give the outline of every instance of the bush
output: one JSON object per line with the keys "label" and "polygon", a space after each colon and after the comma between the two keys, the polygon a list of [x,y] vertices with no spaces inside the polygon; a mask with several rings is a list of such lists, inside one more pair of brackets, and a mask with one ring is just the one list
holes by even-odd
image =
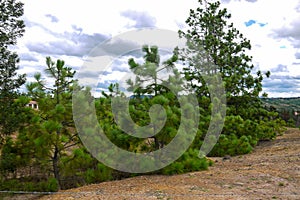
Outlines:
{"label": "bush", "polygon": [[195,171],[204,170],[208,169],[208,166],[213,164],[205,158],[199,158],[198,156],[199,150],[195,149],[189,149],[188,151],[183,154],[180,158],[171,164],[167,166],[161,170],[161,173],[167,175],[180,174]]}
{"label": "bush", "polygon": [[5,180],[1,181],[0,186],[0,190],[5,191],[18,191],[35,192],[33,191],[42,192],[56,192],[58,189],[58,184],[56,179],[55,178],[51,178],[47,181],[41,181],[37,182],[35,181],[15,179]]}
{"label": "bush", "polygon": [[166,167],[162,170],[162,174],[169,175],[177,174],[181,174],[184,173],[184,167],[183,163],[179,162],[175,162],[171,164]]}
{"label": "bush", "polygon": [[253,137],[244,135],[239,138],[234,134],[227,135],[221,134],[219,140],[212,150],[209,154],[209,156],[222,156],[229,155],[233,156],[238,155],[250,153],[253,149],[253,147],[257,144],[257,140],[253,139]]}
{"label": "bush", "polygon": [[58,181],[54,178],[49,178],[47,182],[47,192],[54,192],[58,191]]}
{"label": "bush", "polygon": [[86,183],[91,184],[89,183],[94,183],[106,181],[112,180],[113,176],[113,174],[112,176],[113,171],[112,169],[106,166],[101,163],[98,163],[96,169],[87,169],[87,171],[85,171],[84,176]]}

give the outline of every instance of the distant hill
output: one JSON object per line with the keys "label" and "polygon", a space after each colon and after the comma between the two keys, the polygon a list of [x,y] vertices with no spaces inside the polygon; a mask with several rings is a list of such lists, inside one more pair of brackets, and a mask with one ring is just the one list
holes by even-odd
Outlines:
{"label": "distant hill", "polygon": [[292,112],[296,111],[300,112],[300,97],[293,97],[291,98],[262,98],[262,100],[268,108],[269,107],[273,106],[272,107],[276,108],[277,111],[281,111],[285,110],[294,111]]}
{"label": "distant hill", "polygon": [[270,110],[276,110],[279,114],[280,117],[287,122],[288,122],[287,125],[293,127],[299,127],[300,125],[300,97],[292,97],[290,98],[262,98],[262,100],[267,108]]}

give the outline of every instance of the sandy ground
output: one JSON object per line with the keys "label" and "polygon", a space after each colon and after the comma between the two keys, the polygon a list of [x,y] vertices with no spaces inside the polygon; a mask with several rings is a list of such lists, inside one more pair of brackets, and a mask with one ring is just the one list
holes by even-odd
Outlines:
{"label": "sandy ground", "polygon": [[[120,200],[131,199],[163,199],[167,200],[192,199],[289,199],[300,199],[300,133],[299,129],[289,129],[283,136],[279,136],[273,141],[261,142],[251,154],[241,156],[224,158],[210,158],[216,162],[209,170],[178,175],[170,176],[143,176],[126,179],[118,181],[105,182],[100,184],[95,184],[73,189],[62,191],[56,194],[42,196],[35,196],[34,199],[51,200],[49,199],[60,200],[82,199],[86,200],[95,199],[116,199]],[[26,198],[33,198],[33,196],[26,196]]]}

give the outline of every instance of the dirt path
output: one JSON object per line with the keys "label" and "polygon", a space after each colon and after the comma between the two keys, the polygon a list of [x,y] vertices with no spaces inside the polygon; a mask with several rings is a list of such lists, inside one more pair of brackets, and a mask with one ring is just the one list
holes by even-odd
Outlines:
{"label": "dirt path", "polygon": [[45,196],[41,198],[42,200],[53,199],[57,200],[60,199],[66,200],[71,199],[137,199],[217,199],[300,199],[300,131],[297,129],[289,129],[283,136],[279,136],[276,140],[267,142],[260,143],[254,151],[250,154],[226,159],[220,158],[212,158],[216,163],[206,171],[197,172],[171,176],[142,176],[118,181],[106,182],[99,184],[90,185],[79,188],[63,191],[63,193]]}

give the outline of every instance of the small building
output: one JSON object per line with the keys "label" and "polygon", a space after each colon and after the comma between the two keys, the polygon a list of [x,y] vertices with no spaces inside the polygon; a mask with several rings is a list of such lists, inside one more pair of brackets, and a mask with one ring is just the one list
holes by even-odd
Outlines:
{"label": "small building", "polygon": [[31,101],[25,106],[30,107],[33,109],[38,110],[39,109],[38,104],[36,101]]}

